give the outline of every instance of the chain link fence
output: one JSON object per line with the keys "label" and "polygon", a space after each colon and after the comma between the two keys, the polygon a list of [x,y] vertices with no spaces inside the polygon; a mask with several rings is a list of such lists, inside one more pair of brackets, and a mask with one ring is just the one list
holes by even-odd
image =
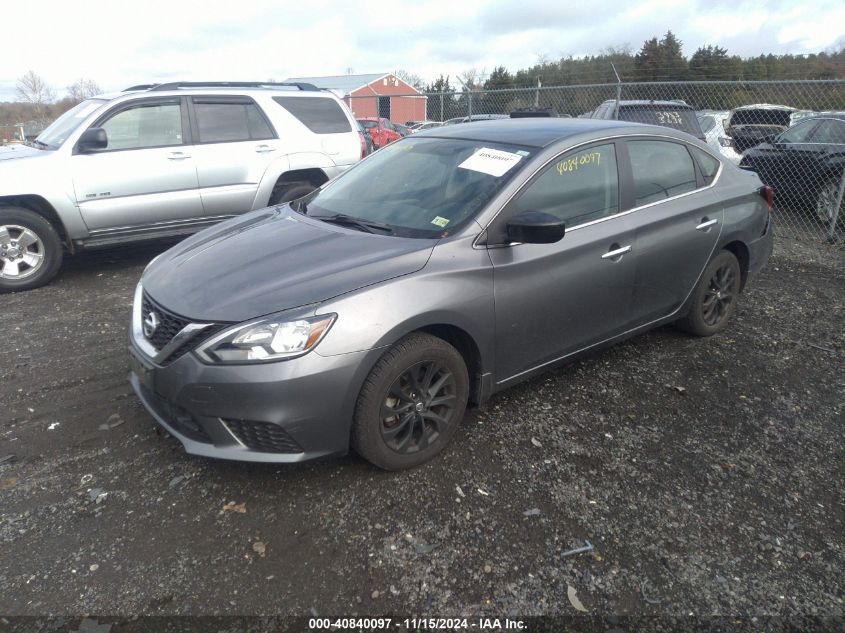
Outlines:
{"label": "chain link fence", "polygon": [[41,121],[29,121],[24,123],[4,124],[0,124],[0,144],[21,143],[32,140],[52,122],[49,120]]}
{"label": "chain link fence", "polygon": [[[803,81],[619,83],[465,91],[448,93],[356,97],[346,98],[356,116],[380,116],[404,125],[424,113],[427,121],[449,124],[510,116],[511,112],[539,110],[558,116],[620,119],[676,127],[697,136],[730,161],[756,171],[764,182],[775,188],[775,218],[777,235],[814,243],[830,242],[845,249],[845,206],[842,193],[845,186],[845,80],[807,80]],[[419,105],[421,97],[425,98],[424,109]],[[413,111],[417,116],[404,116]]]}

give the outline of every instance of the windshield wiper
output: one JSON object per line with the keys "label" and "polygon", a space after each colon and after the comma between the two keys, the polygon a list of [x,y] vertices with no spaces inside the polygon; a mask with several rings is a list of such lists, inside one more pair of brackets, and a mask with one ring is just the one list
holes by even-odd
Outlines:
{"label": "windshield wiper", "polygon": [[49,148],[49,145],[37,139],[32,140],[34,141],[25,141],[24,145],[31,147],[36,147]]}
{"label": "windshield wiper", "polygon": [[386,224],[354,217],[340,213],[329,215],[309,215],[309,217],[329,223],[345,226],[356,227],[366,232],[373,233],[382,231],[392,235],[393,229],[390,225]]}

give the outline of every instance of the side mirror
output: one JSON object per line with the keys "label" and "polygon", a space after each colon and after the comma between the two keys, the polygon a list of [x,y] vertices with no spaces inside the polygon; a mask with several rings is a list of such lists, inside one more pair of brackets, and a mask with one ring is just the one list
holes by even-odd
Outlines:
{"label": "side mirror", "polygon": [[510,242],[541,244],[555,243],[562,239],[565,233],[565,225],[564,221],[547,213],[527,211],[515,216],[507,223],[507,237]]}
{"label": "side mirror", "polygon": [[101,149],[105,149],[108,145],[108,141],[106,131],[102,128],[89,128],[82,133],[77,143],[77,148],[80,153],[84,153]]}

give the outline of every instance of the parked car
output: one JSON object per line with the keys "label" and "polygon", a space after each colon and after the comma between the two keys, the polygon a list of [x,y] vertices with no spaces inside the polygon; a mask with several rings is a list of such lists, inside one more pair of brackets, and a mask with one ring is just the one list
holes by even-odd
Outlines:
{"label": "parked car", "polygon": [[372,136],[363,126],[360,122],[356,120],[356,124],[359,131],[360,137],[363,144],[362,153],[362,157],[371,154],[375,149]]}
{"label": "parked car", "polygon": [[430,121],[421,124],[417,127],[412,130],[414,133],[423,131],[439,127],[443,125],[443,122]]}
{"label": "parked car", "polygon": [[429,123],[433,123],[433,121],[423,120],[421,121],[407,121],[405,124],[409,129],[414,130],[425,124]]}
{"label": "parked car", "polygon": [[364,117],[357,120],[371,136],[375,149],[378,149],[394,141],[398,140],[403,137],[396,129],[393,123],[388,119],[381,117]]}
{"label": "parked car", "polygon": [[297,198],[314,190],[362,158],[361,143],[352,116],[337,97],[306,84],[218,83],[179,82],[135,87],[119,93],[102,95],[84,101],[58,118],[27,147],[0,148],[0,244],[0,291],[27,290],[47,283],[60,268],[64,249],[71,253],[85,248],[191,233],[231,216]]}
{"label": "parked car", "polygon": [[464,123],[493,120],[508,119],[510,115],[498,114],[473,114],[475,115],[454,118],[444,121],[442,125],[452,125],[460,123]]}
{"label": "parked car", "polygon": [[613,119],[664,126],[686,132],[705,142],[706,138],[701,128],[693,108],[680,100],[661,101],[653,100],[607,100],[592,112],[591,119]]}
{"label": "parked car", "polygon": [[437,128],[392,143],[319,190],[288,205],[257,211],[192,237],[161,255],[145,269],[136,291],[130,337],[133,388],[152,416],[194,454],[238,460],[296,462],[353,449],[386,470],[412,467],[433,457],[450,442],[469,402],[481,404],[498,391],[596,349],[672,321],[695,335],[708,336],[724,330],[735,311],[739,294],[771,253],[770,194],[754,173],[740,170],[684,133],[661,127],[598,120],[530,118]]}
{"label": "parked car", "polygon": [[394,129],[403,137],[410,135],[412,132],[412,130],[406,126],[393,122]]}
{"label": "parked car", "polygon": [[732,138],[734,149],[741,154],[748,149],[785,130],[792,124],[792,116],[799,110],[788,106],[768,104],[755,104],[735,108],[731,111],[725,126],[728,136]]}
{"label": "parked car", "polygon": [[708,146],[717,151],[734,164],[738,165],[742,155],[734,149],[732,140],[727,134],[725,130],[724,125],[729,115],[729,111],[702,111],[697,114],[702,131],[705,135]]}
{"label": "parked car", "polygon": [[[820,219],[829,224],[833,219],[845,164],[845,112],[830,112],[803,120],[775,136],[768,142],[762,143],[744,153],[740,166],[757,172],[763,182],[774,187],[776,197],[787,204],[794,203],[812,208]],[[845,208],[840,201],[838,224],[845,226]]]}

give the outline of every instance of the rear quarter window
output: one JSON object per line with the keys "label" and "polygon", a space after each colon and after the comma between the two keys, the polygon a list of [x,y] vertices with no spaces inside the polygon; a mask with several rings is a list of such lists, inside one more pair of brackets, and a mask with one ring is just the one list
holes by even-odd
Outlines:
{"label": "rear quarter window", "polygon": [[688,148],[698,164],[706,185],[711,184],[717,175],[720,163],[718,160],[706,152],[695,146],[689,146]]}
{"label": "rear quarter window", "polygon": [[317,134],[343,133],[352,131],[351,125],[341,106],[332,99],[324,97],[274,97],[273,100],[296,118],[311,131]]}

